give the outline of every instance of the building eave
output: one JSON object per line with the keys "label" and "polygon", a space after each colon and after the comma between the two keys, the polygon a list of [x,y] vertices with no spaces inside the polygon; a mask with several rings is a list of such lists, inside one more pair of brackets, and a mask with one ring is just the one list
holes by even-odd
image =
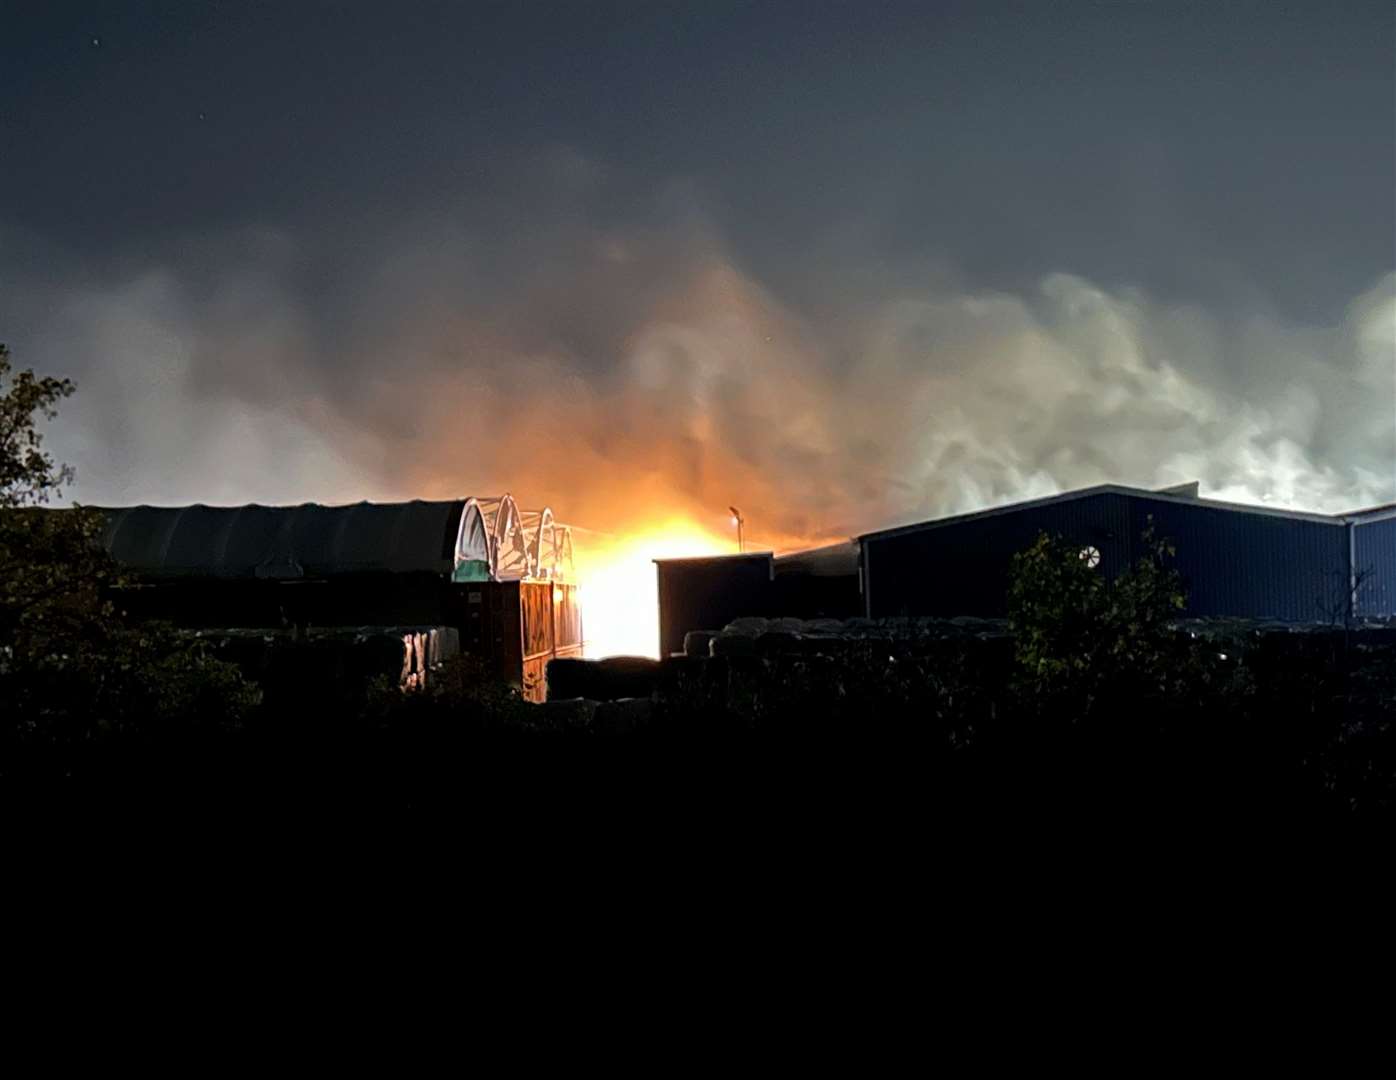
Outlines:
{"label": "building eave", "polygon": [[1391,503],[1348,512],[1342,515],[1342,519],[1360,524],[1390,519],[1396,516],[1396,503]]}
{"label": "building eave", "polygon": [[[1056,505],[1103,495],[1117,495],[1187,506],[1214,509],[1336,526],[1344,525],[1345,517],[1203,498],[1112,484],[1104,484],[1077,490],[905,525],[863,534],[858,537],[859,543],[887,539],[920,531],[1005,515],[1050,505]],[[1396,515],[1396,507],[1382,507],[1376,511]]]}

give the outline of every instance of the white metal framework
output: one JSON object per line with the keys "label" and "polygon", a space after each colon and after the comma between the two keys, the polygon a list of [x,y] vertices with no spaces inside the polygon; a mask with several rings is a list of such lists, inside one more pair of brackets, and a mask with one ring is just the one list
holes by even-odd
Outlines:
{"label": "white metal framework", "polygon": [[535,511],[523,511],[520,516],[524,533],[530,538],[528,546],[533,577],[551,580],[568,580],[572,575],[573,565],[571,531],[570,527],[555,520],[550,507]]}
{"label": "white metal framework", "polygon": [[554,520],[551,509],[520,511],[509,493],[499,496],[467,499],[462,511],[455,554],[455,576],[457,580],[569,580],[573,574],[571,528]]}

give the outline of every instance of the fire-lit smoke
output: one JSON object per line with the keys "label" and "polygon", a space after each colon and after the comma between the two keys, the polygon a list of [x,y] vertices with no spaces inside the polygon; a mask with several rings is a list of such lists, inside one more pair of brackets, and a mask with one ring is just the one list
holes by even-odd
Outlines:
{"label": "fire-lit smoke", "polygon": [[658,644],[656,559],[732,553],[733,543],[686,517],[660,518],[621,537],[582,536],[578,562],[586,634],[589,655],[656,655]]}
{"label": "fire-lit smoke", "polygon": [[589,636],[601,651],[654,651],[654,558],[736,550],[728,505],[743,509],[748,549],[793,549],[904,521],[1106,481],[1155,486],[1199,479],[1206,495],[1331,511],[1396,498],[1396,274],[1380,278],[1331,326],[1297,326],[1270,310],[1159,302],[1143,292],[1057,272],[1017,292],[972,285],[943,268],[855,265],[825,246],[798,286],[772,284],[734,255],[715,230],[683,213],[657,223],[583,228],[564,205],[527,234],[499,234],[447,210],[385,233],[313,241],[266,230],[202,240],[150,260],[80,272],[59,253],[34,249],[0,280],[0,328],[21,364],[76,377],[80,389],[54,428],[51,449],[79,468],[74,497],[91,502],[322,502],[513,493],[523,507],[551,505],[559,519],[594,531],[576,533]]}

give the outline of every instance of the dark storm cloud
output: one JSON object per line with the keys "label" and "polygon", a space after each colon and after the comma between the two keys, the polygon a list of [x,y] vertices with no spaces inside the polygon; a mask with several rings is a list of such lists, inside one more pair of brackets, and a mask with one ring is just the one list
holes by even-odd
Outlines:
{"label": "dark storm cloud", "polygon": [[105,500],[343,499],[515,488],[593,518],[634,502],[761,506],[774,534],[809,537],[1105,480],[1159,484],[1199,478],[1209,492],[1332,509],[1396,496],[1392,18],[1386,7],[1345,6],[1343,17],[1266,7],[940,8],[673,7],[297,7],[155,5],[114,14],[42,9],[0,47],[0,333],[24,362],[75,375],[82,384],[53,441],[80,468],[79,496]]}

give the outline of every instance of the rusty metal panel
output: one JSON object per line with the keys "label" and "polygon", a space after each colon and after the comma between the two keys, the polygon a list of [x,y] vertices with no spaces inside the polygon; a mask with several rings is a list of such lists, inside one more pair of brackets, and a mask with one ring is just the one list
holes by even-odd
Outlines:
{"label": "rusty metal panel", "polygon": [[[528,700],[542,700],[543,688],[539,681],[547,662],[555,656],[581,655],[581,612],[573,585],[550,582],[465,582],[446,586],[450,598],[446,607],[460,631],[461,650],[482,657],[500,677],[517,686]],[[577,637],[575,641],[558,643],[559,633]]]}
{"label": "rusty metal panel", "polygon": [[519,683],[521,694],[524,700],[534,703],[545,702],[547,689],[546,678],[546,666],[551,654],[543,654],[523,660],[521,676]]}
{"label": "rusty metal panel", "polygon": [[584,643],[584,636],[581,607],[576,592],[576,586],[569,584],[555,584],[553,588],[554,618],[554,639],[559,655],[564,655],[564,650],[576,647],[579,651]]}
{"label": "rusty metal panel", "polygon": [[522,655],[525,661],[537,656],[551,654],[554,646],[554,623],[552,605],[553,588],[551,583],[528,582],[518,584],[521,625]]}
{"label": "rusty metal panel", "polygon": [[487,660],[501,674],[517,683],[523,658],[518,582],[471,582],[448,585],[448,609],[450,619],[460,630],[461,650]]}

